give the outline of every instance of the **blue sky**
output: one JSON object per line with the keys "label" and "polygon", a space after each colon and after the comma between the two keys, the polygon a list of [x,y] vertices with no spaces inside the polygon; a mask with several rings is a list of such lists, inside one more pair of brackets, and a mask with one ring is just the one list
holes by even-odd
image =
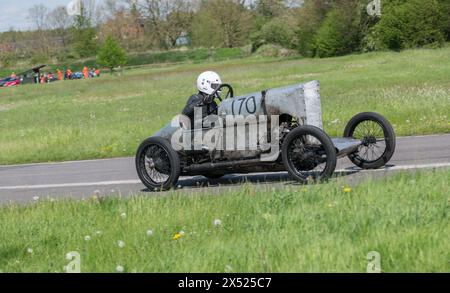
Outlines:
{"label": "blue sky", "polygon": [[32,24],[28,21],[27,17],[28,13],[28,9],[34,5],[39,4],[43,4],[52,9],[58,6],[64,6],[68,4],[71,0],[0,0],[0,31],[6,31],[13,27],[17,30],[17,29],[24,30],[32,28]]}

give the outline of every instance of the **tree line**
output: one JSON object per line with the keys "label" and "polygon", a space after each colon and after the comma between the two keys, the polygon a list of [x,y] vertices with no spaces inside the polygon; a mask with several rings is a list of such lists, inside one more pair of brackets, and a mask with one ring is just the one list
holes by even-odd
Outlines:
{"label": "tree line", "polygon": [[327,57],[342,55],[354,52],[364,52],[378,50],[399,50],[426,46],[437,47],[450,40],[450,0],[381,0],[381,15],[368,15],[367,6],[371,0],[106,0],[98,4],[94,0],[82,0],[81,15],[68,16],[65,7],[50,9],[44,5],[36,5],[28,11],[29,20],[33,23],[33,30],[24,32],[12,30],[0,34],[1,63],[5,67],[12,66],[20,57],[36,63],[54,60],[61,62],[96,56],[107,39],[107,47],[115,47],[114,41],[128,53],[152,50],[166,50],[181,46],[216,48],[225,47],[230,48],[248,46],[255,52],[263,45],[271,44],[297,51],[305,56]]}

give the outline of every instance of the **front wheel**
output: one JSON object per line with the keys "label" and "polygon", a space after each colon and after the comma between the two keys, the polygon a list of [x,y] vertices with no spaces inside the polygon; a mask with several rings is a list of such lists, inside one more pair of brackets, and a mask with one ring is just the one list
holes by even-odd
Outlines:
{"label": "front wheel", "polygon": [[300,126],[289,133],[284,140],[282,147],[282,157],[284,165],[291,177],[302,183],[307,183],[310,178],[316,181],[322,181],[331,177],[335,170],[337,162],[337,152],[329,136],[319,128],[312,126]]}
{"label": "front wheel", "polygon": [[361,144],[356,152],[348,156],[351,161],[357,166],[363,169],[377,169],[385,166],[391,159],[395,153],[396,143],[396,136],[394,130],[389,121],[379,114],[369,112],[367,113],[362,113],[354,117],[348,124],[344,132],[344,137],[352,138],[361,140]]}
{"label": "front wheel", "polygon": [[178,154],[174,151],[168,141],[162,138],[157,137],[153,137],[144,141],[138,149],[136,157],[136,167],[138,175],[144,185],[153,191],[168,190],[176,185],[178,181],[181,172],[180,167],[180,162]]}

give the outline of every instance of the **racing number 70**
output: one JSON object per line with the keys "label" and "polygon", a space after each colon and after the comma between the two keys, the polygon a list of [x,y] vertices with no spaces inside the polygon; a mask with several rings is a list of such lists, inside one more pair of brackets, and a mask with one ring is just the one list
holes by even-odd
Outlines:
{"label": "racing number 70", "polygon": [[257,109],[256,100],[257,99],[253,96],[252,96],[248,98],[242,98],[236,99],[238,100],[233,100],[231,107],[232,111],[232,115],[236,115],[235,110],[235,105],[236,101],[239,103],[239,110],[237,114],[237,115],[241,115],[242,113],[243,107],[245,103],[245,108],[247,113],[250,114],[255,114]]}

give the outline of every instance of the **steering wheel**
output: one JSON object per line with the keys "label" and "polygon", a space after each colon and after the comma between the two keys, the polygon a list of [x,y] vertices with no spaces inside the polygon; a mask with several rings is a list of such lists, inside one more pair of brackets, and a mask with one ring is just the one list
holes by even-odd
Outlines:
{"label": "steering wheel", "polygon": [[[227,84],[222,84],[208,97],[212,97],[211,102],[216,98],[218,98],[222,103],[222,101],[230,98],[234,98],[234,91],[231,85]],[[223,98],[218,94],[223,88],[227,88],[228,90],[228,92],[225,98],[221,99]]]}

